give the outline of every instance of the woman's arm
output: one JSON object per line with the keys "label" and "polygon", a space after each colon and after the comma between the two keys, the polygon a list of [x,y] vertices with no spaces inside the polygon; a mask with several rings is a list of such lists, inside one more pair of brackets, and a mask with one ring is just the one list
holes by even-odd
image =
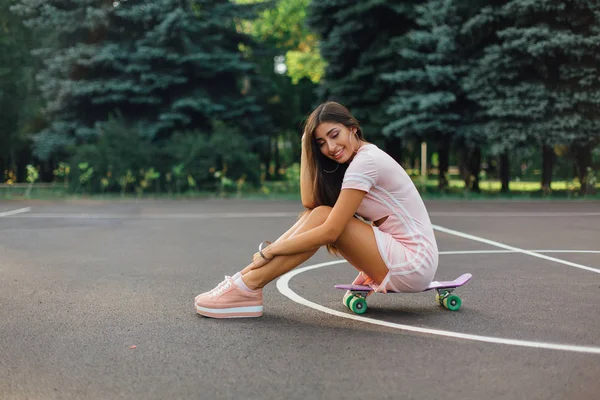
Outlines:
{"label": "woman's arm", "polygon": [[335,205],[331,211],[325,223],[308,231],[299,234],[292,237],[272,244],[263,250],[263,254],[269,259],[273,258],[274,256],[296,254],[315,249],[325,245],[331,244],[336,241],[355,214],[366,193],[364,191],[353,189],[343,189]]}
{"label": "woman's arm", "polygon": [[316,207],[316,203],[314,195],[314,181],[315,177],[311,174],[308,163],[308,151],[310,151],[310,142],[303,134],[302,139],[302,146],[300,172],[300,182],[301,200],[304,207],[308,209],[313,209]]}

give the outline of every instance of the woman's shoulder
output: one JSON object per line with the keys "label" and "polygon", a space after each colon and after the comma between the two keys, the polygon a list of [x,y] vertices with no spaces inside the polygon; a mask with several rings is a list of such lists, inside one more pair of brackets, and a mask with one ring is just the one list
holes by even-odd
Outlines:
{"label": "woman's shoulder", "polygon": [[378,160],[380,160],[388,154],[385,152],[376,145],[371,143],[367,143],[360,147],[354,159],[362,160],[362,162],[367,162],[374,165],[378,165]]}
{"label": "woman's shoulder", "polygon": [[368,143],[370,144],[363,145],[359,150],[355,158],[358,161],[356,167],[362,168],[369,168],[378,170],[385,174],[391,174],[402,173],[404,170],[402,166],[385,151],[374,144]]}
{"label": "woman's shoulder", "polygon": [[377,176],[380,168],[377,161],[378,157],[377,152],[378,148],[374,145],[366,144],[361,146],[351,161],[345,174],[346,178],[356,175]]}
{"label": "woman's shoulder", "polygon": [[358,166],[358,164],[370,163],[374,163],[376,159],[376,153],[378,149],[374,144],[363,144],[358,150],[350,163],[350,165],[354,164]]}

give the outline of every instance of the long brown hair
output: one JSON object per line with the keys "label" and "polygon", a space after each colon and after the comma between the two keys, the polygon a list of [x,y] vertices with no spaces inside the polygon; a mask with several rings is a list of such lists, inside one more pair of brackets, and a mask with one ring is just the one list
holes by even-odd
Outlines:
{"label": "long brown hair", "polygon": [[304,128],[304,134],[307,140],[304,141],[303,146],[310,146],[306,153],[308,157],[308,168],[314,178],[313,189],[316,204],[333,207],[339,196],[344,175],[348,165],[346,164],[340,164],[324,156],[321,152],[314,136],[316,128],[323,122],[336,123],[342,124],[349,129],[356,128],[356,134],[359,140],[364,140],[363,133],[358,121],[354,118],[347,108],[336,102],[330,101],[321,104],[309,115]]}

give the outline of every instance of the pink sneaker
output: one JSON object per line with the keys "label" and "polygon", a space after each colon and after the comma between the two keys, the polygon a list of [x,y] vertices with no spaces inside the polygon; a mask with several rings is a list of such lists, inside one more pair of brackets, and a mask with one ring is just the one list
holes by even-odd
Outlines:
{"label": "pink sneaker", "polygon": [[233,281],[232,277],[226,277],[225,280],[218,285],[212,290],[197,296],[195,301],[197,313],[204,316],[215,318],[230,318],[253,317],[260,317],[263,313],[263,301],[262,290],[249,292],[238,287]]}
{"label": "pink sneaker", "polygon": [[238,272],[231,277],[227,275],[225,275],[225,279],[214,288],[208,292],[203,293],[196,296],[195,298],[195,302],[202,296],[208,294],[210,294],[214,292],[220,288],[221,286],[226,284],[230,279],[234,280],[237,279],[240,274],[240,272]]}

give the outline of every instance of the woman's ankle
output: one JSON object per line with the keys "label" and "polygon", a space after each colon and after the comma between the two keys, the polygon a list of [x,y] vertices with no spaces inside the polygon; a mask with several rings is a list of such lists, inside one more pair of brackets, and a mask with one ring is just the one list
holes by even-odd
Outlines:
{"label": "woman's ankle", "polygon": [[263,285],[262,286],[260,282],[257,282],[254,275],[256,275],[251,271],[248,272],[244,274],[241,274],[240,278],[239,278],[248,289],[252,291],[262,289]]}

